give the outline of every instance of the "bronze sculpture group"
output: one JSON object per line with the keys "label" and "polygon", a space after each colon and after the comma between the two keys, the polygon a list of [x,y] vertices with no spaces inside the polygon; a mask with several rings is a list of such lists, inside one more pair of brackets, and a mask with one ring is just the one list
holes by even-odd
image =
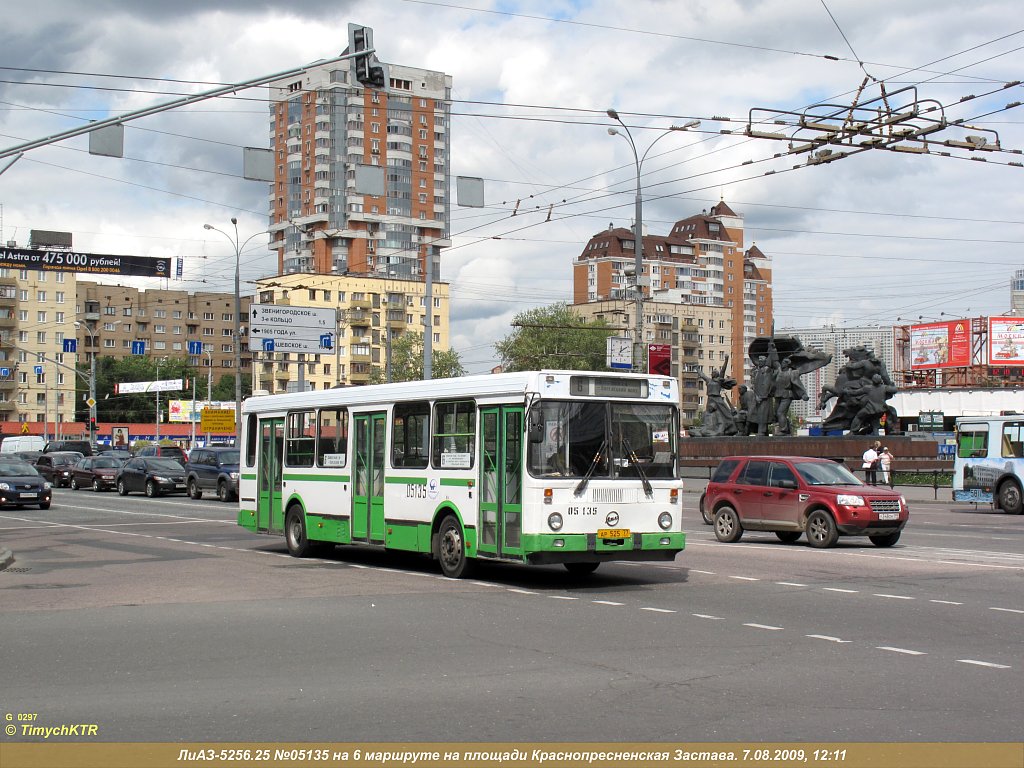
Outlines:
{"label": "bronze sculpture group", "polygon": [[[749,386],[739,386],[737,408],[724,395],[736,386],[736,380],[727,375],[728,355],[721,367],[708,376],[698,369],[698,376],[706,383],[707,403],[701,426],[690,432],[696,437],[767,435],[792,435],[789,410],[793,400],[809,400],[800,376],[831,363],[831,355],[805,348],[796,338],[775,339],[774,335],[768,339],[760,338],[751,343],[749,351],[753,365]],[[848,431],[855,434],[876,434],[880,431],[893,432],[897,427],[896,411],[886,402],[897,391],[884,364],[870,351],[861,346],[843,351],[849,361],[841,368],[834,385],[823,388],[818,409],[823,409],[829,400],[836,397],[836,403],[822,427],[827,431]]]}

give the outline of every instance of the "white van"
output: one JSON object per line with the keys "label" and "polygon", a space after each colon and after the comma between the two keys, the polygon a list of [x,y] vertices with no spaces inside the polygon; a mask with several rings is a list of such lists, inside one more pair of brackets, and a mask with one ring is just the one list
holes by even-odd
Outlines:
{"label": "white van", "polygon": [[11,436],[3,439],[2,443],[0,443],[0,453],[10,453],[26,451],[42,451],[46,444],[46,442],[42,436]]}

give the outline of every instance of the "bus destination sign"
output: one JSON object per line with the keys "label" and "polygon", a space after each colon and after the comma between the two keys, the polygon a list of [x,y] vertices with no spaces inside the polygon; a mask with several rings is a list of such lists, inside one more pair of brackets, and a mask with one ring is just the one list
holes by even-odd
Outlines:
{"label": "bus destination sign", "polygon": [[120,255],[91,254],[73,251],[5,247],[0,249],[0,267],[8,269],[99,274],[165,278],[170,277],[170,259]]}
{"label": "bus destination sign", "polygon": [[647,379],[630,379],[610,377],[576,376],[570,376],[570,393],[574,396],[607,397],[636,398],[646,398],[648,394]]}

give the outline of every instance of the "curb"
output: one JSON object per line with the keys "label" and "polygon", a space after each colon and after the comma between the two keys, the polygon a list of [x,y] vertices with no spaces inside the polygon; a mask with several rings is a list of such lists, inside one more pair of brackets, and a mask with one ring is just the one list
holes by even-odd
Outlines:
{"label": "curb", "polygon": [[0,549],[0,571],[5,570],[15,559],[13,553],[8,549]]}

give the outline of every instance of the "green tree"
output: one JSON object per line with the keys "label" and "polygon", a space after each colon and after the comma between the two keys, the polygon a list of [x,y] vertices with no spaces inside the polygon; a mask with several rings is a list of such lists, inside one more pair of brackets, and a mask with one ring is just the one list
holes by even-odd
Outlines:
{"label": "green tree", "polygon": [[[417,381],[423,379],[423,353],[424,349],[423,334],[418,332],[407,332],[391,339],[391,382]],[[433,349],[432,354],[432,378],[451,378],[466,375],[457,351]],[[386,372],[384,368],[374,366],[370,376],[370,383],[382,383],[386,381]]]}
{"label": "green tree", "polygon": [[603,319],[588,321],[573,311],[569,305],[564,302],[525,311],[516,315],[513,321],[514,331],[494,345],[505,371],[516,371],[546,369],[579,370],[606,370],[606,339],[614,333]]}
{"label": "green tree", "polygon": [[[96,361],[96,407],[97,419],[102,422],[156,422],[156,393],[116,394],[116,384],[122,382],[139,382],[172,379],[196,379],[196,392],[199,399],[206,396],[206,377],[191,367],[187,358],[139,356],[132,356],[121,359],[110,357],[98,357]],[[85,399],[88,395],[89,364],[83,364],[78,367],[83,375],[76,377],[79,396],[76,400],[77,409],[76,418],[83,421],[88,420],[89,410]],[[179,392],[161,392],[161,409],[165,414],[167,399],[191,398],[192,391],[191,386]]]}
{"label": "green tree", "polygon": [[[230,374],[225,374],[215,383],[213,387],[211,400],[218,401],[234,401],[235,397],[235,376]],[[251,379],[248,377],[244,377],[241,382],[241,390],[242,398],[244,399],[251,395]]]}

